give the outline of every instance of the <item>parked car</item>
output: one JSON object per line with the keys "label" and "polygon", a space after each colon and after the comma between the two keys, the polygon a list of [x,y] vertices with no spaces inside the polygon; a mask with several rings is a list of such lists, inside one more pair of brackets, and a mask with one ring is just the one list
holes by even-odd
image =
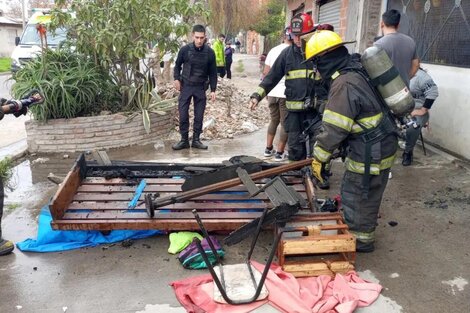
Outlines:
{"label": "parked car", "polygon": [[[42,49],[41,44],[41,39],[37,27],[40,23],[46,26],[51,22],[51,16],[49,11],[45,10],[40,10],[42,11],[35,12],[29,20],[21,36],[15,38],[16,47],[13,52],[11,57],[12,59],[11,71],[15,72],[19,70],[25,62],[27,62],[32,58],[41,53]],[[54,49],[62,42],[66,39],[67,31],[65,28],[59,28],[53,33],[47,30],[46,35],[48,47]]]}

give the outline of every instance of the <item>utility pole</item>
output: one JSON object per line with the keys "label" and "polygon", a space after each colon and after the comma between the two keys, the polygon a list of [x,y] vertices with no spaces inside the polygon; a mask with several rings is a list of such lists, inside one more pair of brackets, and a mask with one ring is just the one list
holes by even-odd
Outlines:
{"label": "utility pole", "polygon": [[25,14],[26,16],[25,4],[25,0],[21,0],[22,12],[22,18],[23,30],[25,29],[26,25],[26,19]]}

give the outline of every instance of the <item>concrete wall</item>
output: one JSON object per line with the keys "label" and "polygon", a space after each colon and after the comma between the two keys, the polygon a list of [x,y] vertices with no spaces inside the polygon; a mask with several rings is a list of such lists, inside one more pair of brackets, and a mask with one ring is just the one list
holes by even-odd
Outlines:
{"label": "concrete wall", "polygon": [[10,57],[15,47],[15,37],[17,36],[21,36],[22,30],[22,26],[20,25],[16,26],[1,24],[0,27],[0,57]]}
{"label": "concrete wall", "polygon": [[466,87],[470,85],[470,69],[436,65],[422,64],[423,68],[427,69],[439,88],[439,96],[431,109],[430,129],[422,132],[426,139],[450,151],[466,158],[470,160],[470,89]]}
{"label": "concrete wall", "polygon": [[45,153],[56,152],[71,152],[122,147],[139,144],[147,144],[166,137],[175,126],[174,117],[176,113],[176,108],[175,111],[171,111],[164,115],[151,114],[151,133],[147,135],[143,126],[142,118],[140,115],[136,117],[130,122],[126,122],[127,117],[121,114],[87,117],[82,117],[70,119],[57,119],[42,123],[32,120],[25,122],[26,128],[28,148],[29,152],[41,152]]}
{"label": "concrete wall", "polygon": [[287,6],[286,11],[286,25],[290,25],[290,21],[293,16],[292,11],[298,8],[303,4],[304,4],[303,12],[308,12],[312,11],[312,16],[314,17],[314,21],[316,24],[316,9],[315,0],[287,0],[286,5]]}

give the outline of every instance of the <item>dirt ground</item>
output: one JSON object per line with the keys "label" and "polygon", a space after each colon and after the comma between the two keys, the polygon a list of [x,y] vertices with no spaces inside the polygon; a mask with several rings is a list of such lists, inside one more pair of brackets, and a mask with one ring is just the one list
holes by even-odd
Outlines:
{"label": "dirt ground", "polygon": [[[467,164],[428,146],[426,157],[418,146],[415,150],[415,163],[410,167],[401,166],[399,157],[392,171],[392,175],[385,193],[378,222],[376,251],[369,254],[358,254],[356,268],[360,276],[380,283],[384,288],[378,301],[370,307],[356,312],[404,312],[413,313],[470,312],[470,243],[470,177]],[[134,312],[149,313],[183,312],[168,283],[206,272],[184,270],[174,255],[168,255],[168,237],[163,235],[133,242],[129,247],[118,244],[58,253],[25,253],[16,249],[14,254],[0,258],[0,312]],[[17,242],[36,236],[38,212],[58,187],[45,181],[48,171],[63,176],[73,163],[74,157],[52,156],[34,156],[22,163],[17,169],[19,189],[9,194],[6,204],[8,208],[3,224],[5,237]],[[109,156],[115,160],[150,160],[162,162],[211,162],[224,160],[234,155],[246,154],[262,157],[266,128],[232,139],[206,141],[209,151],[185,151],[173,152],[170,147],[173,142],[169,140],[152,145],[110,151]],[[249,94],[259,82],[257,57],[235,55],[232,82]],[[329,191],[318,192],[319,197],[338,195],[343,169],[341,162],[335,162],[333,166],[332,187]],[[226,264],[240,262],[248,249],[248,242],[227,248]],[[262,233],[260,246],[255,253],[255,259],[264,262],[271,242],[270,233]],[[235,68],[240,58],[245,66],[243,72],[237,72]],[[271,307],[263,307],[256,312],[276,312]],[[267,114],[267,105],[258,107],[259,114]]]}

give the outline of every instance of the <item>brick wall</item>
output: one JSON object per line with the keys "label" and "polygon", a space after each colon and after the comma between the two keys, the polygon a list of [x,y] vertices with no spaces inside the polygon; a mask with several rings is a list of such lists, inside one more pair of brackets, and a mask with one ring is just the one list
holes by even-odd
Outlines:
{"label": "brick wall", "polygon": [[27,143],[29,152],[71,152],[122,147],[139,144],[147,144],[167,136],[174,127],[174,117],[176,112],[170,111],[165,115],[151,114],[151,131],[149,135],[145,132],[141,116],[136,116],[131,122],[126,122],[127,117],[120,114],[52,120],[42,123],[32,120],[26,122]]}
{"label": "brick wall", "polygon": [[247,34],[246,46],[246,50],[247,54],[254,55],[258,55],[262,53],[261,49],[260,36],[257,32],[253,31],[248,31]]}
{"label": "brick wall", "polygon": [[362,12],[363,16],[363,20],[359,51],[363,52],[366,48],[372,46],[374,38],[378,35],[382,12],[382,0],[364,0],[365,4]]}
{"label": "brick wall", "polygon": [[349,0],[342,0],[341,2],[340,15],[340,24],[339,29],[334,30],[344,39],[346,34],[346,29],[348,26],[348,18],[347,13],[348,15],[348,10]]}

